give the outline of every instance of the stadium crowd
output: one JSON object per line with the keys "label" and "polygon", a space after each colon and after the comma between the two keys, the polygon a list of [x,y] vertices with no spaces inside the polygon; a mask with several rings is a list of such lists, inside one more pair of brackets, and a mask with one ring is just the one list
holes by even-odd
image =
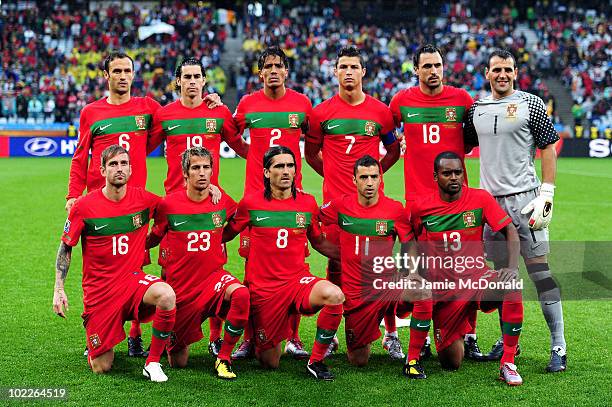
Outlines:
{"label": "stadium crowd", "polygon": [[[67,122],[75,119],[84,105],[101,97],[105,89],[98,65],[108,49],[125,49],[135,60],[137,75],[133,88],[134,95],[148,95],[165,104],[176,99],[172,82],[175,66],[180,55],[187,53],[201,59],[207,70],[209,90],[224,94],[229,81],[237,87],[238,98],[260,87],[255,56],[265,45],[280,44],[291,58],[291,68],[288,86],[306,94],[315,105],[332,95],[337,86],[333,73],[335,53],[340,47],[352,43],[361,48],[365,56],[368,70],[366,92],[386,103],[401,89],[415,85],[412,56],[419,44],[430,41],[438,44],[446,54],[445,79],[448,84],[465,88],[476,100],[487,93],[484,66],[486,56],[493,47],[509,48],[516,55],[519,66],[519,88],[538,95],[548,104],[549,115],[559,122],[554,110],[554,101],[543,79],[552,75],[561,78],[571,91],[574,102],[572,111],[577,125],[586,121],[603,128],[612,126],[612,110],[610,106],[610,26],[604,10],[585,10],[547,2],[537,2],[526,10],[526,20],[538,37],[537,43],[529,48],[524,33],[517,31],[519,12],[515,7],[506,6],[484,18],[479,18],[466,0],[444,5],[434,14],[438,17],[424,17],[403,25],[376,23],[370,18],[359,22],[346,19],[337,3],[310,3],[294,6],[254,3],[244,8],[244,16],[239,20],[234,12],[221,13],[205,3],[186,5],[179,3],[147,9],[132,5],[128,12],[114,5],[97,11],[76,12],[74,6],[17,8],[3,6],[0,33],[2,40],[2,63],[0,67],[0,116],[13,121],[27,119]],[[243,59],[227,77],[219,65],[228,31],[235,32],[238,22],[244,35]],[[140,40],[139,28],[152,26],[165,22],[175,27],[173,34],[155,34]]]}
{"label": "stadium crowd", "polygon": [[[0,21],[0,35],[2,39],[0,75],[1,116],[13,120],[31,118],[40,120],[45,119],[67,122],[75,119],[84,105],[101,97],[106,89],[106,82],[100,74],[99,64],[110,49],[124,49],[134,58],[137,75],[132,91],[135,96],[149,95],[164,104],[175,99],[173,80],[178,57],[186,53],[201,59],[206,68],[209,81],[217,92],[224,94],[226,78],[218,64],[227,34],[224,22],[234,24],[235,14],[221,13],[203,4],[163,6],[147,9],[132,4],[128,12],[116,5],[93,11],[83,11],[80,6],[63,3],[59,6],[40,3],[26,8],[3,4]],[[164,22],[174,27],[170,34],[152,34],[145,38],[139,29],[163,26]]]}

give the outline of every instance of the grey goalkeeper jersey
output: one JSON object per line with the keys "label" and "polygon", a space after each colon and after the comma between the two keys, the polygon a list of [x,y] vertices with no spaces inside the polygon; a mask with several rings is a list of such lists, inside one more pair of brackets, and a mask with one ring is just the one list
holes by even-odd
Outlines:
{"label": "grey goalkeeper jersey", "polygon": [[474,102],[465,118],[464,135],[467,144],[480,146],[480,186],[496,197],[528,191],[539,187],[540,183],[534,165],[536,148],[543,148],[557,141],[559,137],[546,113],[545,105],[540,97],[521,91],[516,91],[509,96],[497,100],[490,96]]}

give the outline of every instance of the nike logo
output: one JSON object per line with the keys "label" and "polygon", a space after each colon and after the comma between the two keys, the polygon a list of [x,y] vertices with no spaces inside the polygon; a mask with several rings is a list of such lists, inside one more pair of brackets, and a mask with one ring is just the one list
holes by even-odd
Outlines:
{"label": "nike logo", "polygon": [[239,330],[234,330],[228,326],[226,324],[225,329],[226,330],[230,332],[230,333],[237,334],[241,334],[243,333]]}
{"label": "nike logo", "polygon": [[174,225],[176,227],[181,225],[188,222],[186,221],[182,221],[184,222],[174,222],[173,227]]}
{"label": "nike logo", "polygon": [[559,302],[560,301],[557,301],[553,302],[549,302],[551,303],[545,302],[546,307],[547,306],[553,305],[555,304]]}
{"label": "nike logo", "polygon": [[328,124],[327,129],[331,130],[332,129],[341,126],[339,125],[335,125],[331,126],[333,125],[329,125]]}
{"label": "nike logo", "polygon": [[417,116],[420,114],[418,113],[406,113],[406,117],[408,118],[412,117]]}
{"label": "nike logo", "polygon": [[101,230],[102,229],[108,226],[108,224],[105,224],[105,225],[98,227],[96,224],[94,227],[95,231]]}
{"label": "nike logo", "polygon": [[515,332],[519,332],[523,329],[521,328],[513,328],[512,331]]}
{"label": "nike logo", "polygon": [[346,226],[347,225],[354,225],[352,224],[354,223],[350,222],[343,221],[342,224]]}
{"label": "nike logo", "polygon": [[331,336],[327,336],[321,335],[320,338],[324,340],[331,339],[336,335],[332,334]]}
{"label": "nike logo", "polygon": [[426,221],[426,223],[429,227],[430,226],[434,225],[438,223],[437,221],[435,222]]}
{"label": "nike logo", "polygon": [[422,325],[419,323],[415,326],[418,328],[429,328],[430,324]]}
{"label": "nike logo", "polygon": [[170,335],[170,333],[159,333],[160,340],[161,339],[165,339],[169,337]]}
{"label": "nike logo", "polygon": [[98,130],[100,131],[104,131],[104,130],[112,125],[112,122],[111,124],[103,125],[105,126],[100,126]]}
{"label": "nike logo", "polygon": [[167,131],[171,131],[181,126],[180,123],[179,125],[169,126],[167,129]]}
{"label": "nike logo", "polygon": [[481,113],[478,113],[478,117],[479,117],[483,115],[487,113],[485,112]]}
{"label": "nike logo", "polygon": [[256,118],[258,119],[253,119],[251,120],[251,124],[261,120],[264,118]]}
{"label": "nike logo", "polygon": [[257,222],[267,219],[268,219],[271,217],[256,217],[256,221],[259,221]]}

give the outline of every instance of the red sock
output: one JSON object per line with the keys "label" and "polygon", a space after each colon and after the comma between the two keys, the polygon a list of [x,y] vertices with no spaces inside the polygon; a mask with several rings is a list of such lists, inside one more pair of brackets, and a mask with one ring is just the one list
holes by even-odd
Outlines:
{"label": "red sock", "polygon": [[292,314],[289,318],[289,339],[296,339],[300,340],[299,332],[299,328],[301,320],[301,315],[299,314]]}
{"label": "red sock", "polygon": [[505,363],[514,363],[514,359],[516,352],[516,348],[522,328],[523,314],[523,305],[521,292],[512,292],[505,295],[502,304],[502,330],[503,334],[504,350],[500,363],[500,367]]}
{"label": "red sock", "polygon": [[309,362],[310,363],[318,361],[322,361],[327,350],[335,335],[342,318],[343,308],[342,304],[338,304],[336,305],[325,305],[319,314],[317,321],[317,329],[314,344]]}
{"label": "red sock", "polygon": [[392,333],[397,331],[396,320],[396,315],[397,303],[393,306],[388,308],[384,316],[384,321],[385,329],[387,333]]}
{"label": "red sock", "polygon": [[225,329],[223,343],[219,352],[218,358],[224,360],[231,360],[231,354],[237,342],[244,331],[244,328],[247,323],[248,319],[250,304],[250,297],[248,289],[245,287],[240,287],[233,291],[230,300],[230,305],[225,324]]}
{"label": "red sock", "polygon": [[132,320],[129,335],[130,338],[134,338],[138,337],[142,335],[142,332],[140,322],[136,320]]}
{"label": "red sock", "polygon": [[472,312],[471,313],[468,318],[468,321],[472,327],[473,328],[466,333],[475,335],[476,333],[476,328],[477,314],[478,312],[476,308],[474,307]]}
{"label": "red sock", "polygon": [[149,353],[145,365],[152,362],[159,362],[164,349],[170,337],[170,335],[174,326],[176,314],[176,306],[172,310],[163,310],[157,307],[152,326],[152,338]]}
{"label": "red sock", "polygon": [[432,300],[415,301],[410,322],[410,337],[408,350],[407,361],[420,359],[420,352],[426,340],[431,322],[433,308],[433,304]]}
{"label": "red sock", "polygon": [[220,338],[221,336],[222,319],[218,317],[214,316],[209,318],[209,325],[210,329],[209,342],[213,342]]}

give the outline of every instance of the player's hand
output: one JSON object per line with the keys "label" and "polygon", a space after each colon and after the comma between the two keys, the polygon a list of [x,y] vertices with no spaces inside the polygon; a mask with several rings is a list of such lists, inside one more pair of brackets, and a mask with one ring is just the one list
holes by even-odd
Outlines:
{"label": "player's hand", "polygon": [[401,154],[405,153],[406,147],[406,143],[404,135],[402,130],[400,129],[402,128],[398,128],[395,130],[396,134],[396,138],[400,143]]}
{"label": "player's hand", "polygon": [[76,200],[76,198],[70,198],[66,201],[65,210],[69,213]]}
{"label": "player's hand", "polygon": [[53,305],[53,309],[54,313],[63,318],[66,318],[65,311],[68,311],[69,308],[68,299],[63,288],[54,288]]}
{"label": "player's hand", "polygon": [[510,282],[517,279],[519,275],[519,272],[517,267],[516,269],[510,268],[503,268],[499,270],[498,275],[498,281],[503,282]]}
{"label": "player's hand", "polygon": [[212,93],[207,95],[204,99],[204,100],[206,104],[209,109],[213,109],[217,107],[222,106],[224,105],[220,97],[217,93]]}
{"label": "player's hand", "polygon": [[543,183],[540,188],[539,196],[534,199],[521,210],[521,214],[526,215],[532,211],[529,221],[529,227],[533,230],[540,230],[546,228],[550,223],[552,218],[554,190],[555,186],[547,183]]}
{"label": "player's hand", "polygon": [[210,183],[209,190],[211,194],[212,202],[215,205],[220,202],[222,195],[221,190],[216,186]]}

